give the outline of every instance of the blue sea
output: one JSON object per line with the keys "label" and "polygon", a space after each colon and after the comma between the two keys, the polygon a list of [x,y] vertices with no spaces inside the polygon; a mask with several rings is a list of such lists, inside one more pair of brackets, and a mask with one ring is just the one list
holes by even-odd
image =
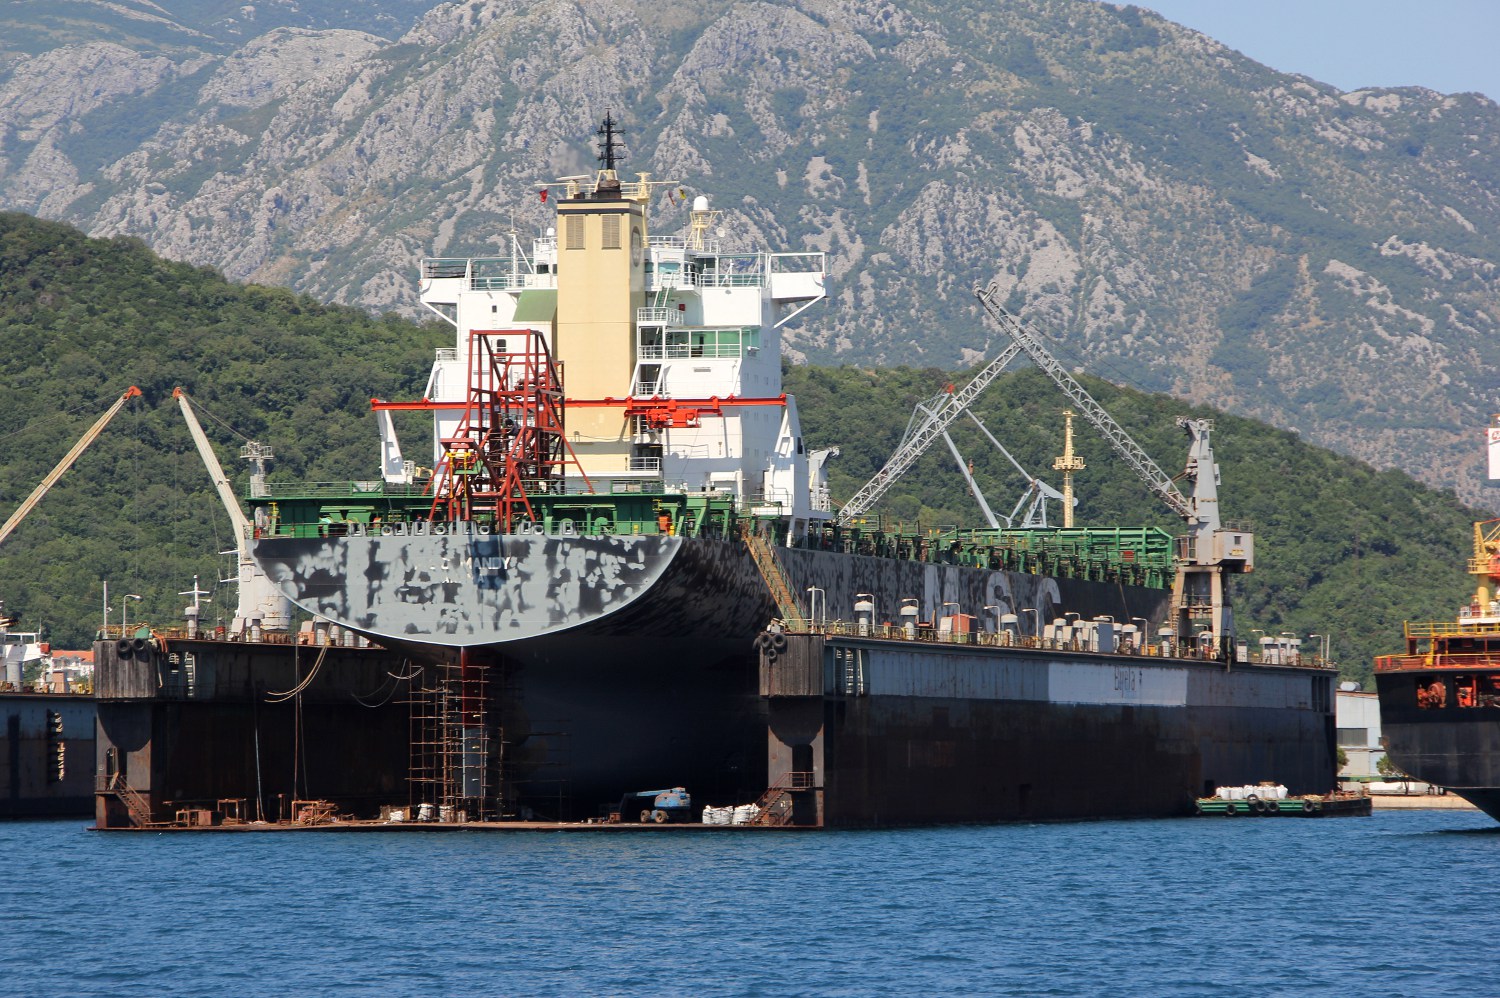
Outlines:
{"label": "blue sea", "polygon": [[1215,995],[1496,995],[1500,984],[1488,956],[1500,934],[1500,826],[1476,811],[1400,811],[1343,819],[1214,818],[795,834],[380,832],[367,833],[103,834],[83,830],[81,821],[0,824],[0,994],[11,995]]}

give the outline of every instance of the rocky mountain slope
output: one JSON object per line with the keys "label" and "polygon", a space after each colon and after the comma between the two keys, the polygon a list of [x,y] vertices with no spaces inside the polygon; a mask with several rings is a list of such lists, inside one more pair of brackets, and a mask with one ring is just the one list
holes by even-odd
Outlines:
{"label": "rocky mountain slope", "polygon": [[[592,128],[608,109],[625,123],[629,165],[712,196],[731,244],[828,251],[832,298],[794,333],[802,357],[826,364],[969,364],[1000,349],[971,296],[974,285],[997,280],[1017,309],[1070,361],[1102,375],[1267,420],[1382,467],[1401,467],[1472,502],[1496,504],[1481,482],[1479,432],[1493,407],[1500,300],[1500,107],[1477,95],[1446,96],[1416,89],[1351,93],[1271,70],[1146,11],[1076,0],[814,0],[675,3],[473,0],[434,7],[403,32],[363,29],[329,3],[252,7],[258,19],[153,5],[154,29],[111,38],[35,30],[5,47],[0,86],[0,206],[71,222],[96,235],[136,234],[165,256],[220,268],[231,278],[286,284],[326,300],[415,315],[414,260],[422,255],[506,252],[512,227],[525,239],[549,223],[539,184],[593,167]],[[664,192],[652,215],[657,233],[681,226],[685,203]],[[375,13],[395,23],[405,8],[388,2]],[[116,16],[130,4],[74,6]]]}

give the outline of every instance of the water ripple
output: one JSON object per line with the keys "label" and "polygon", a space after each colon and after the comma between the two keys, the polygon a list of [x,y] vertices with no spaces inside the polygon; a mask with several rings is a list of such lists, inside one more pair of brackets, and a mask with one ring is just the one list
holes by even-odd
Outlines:
{"label": "water ripple", "polygon": [[7,943],[0,961],[6,993],[22,995],[621,995],[1211,995],[1231,989],[1272,996],[1330,993],[1473,997],[1494,990],[1474,945],[1500,928],[1500,829],[1481,814],[1435,811],[1378,813],[1369,819],[1139,821],[792,835],[559,835],[403,832],[341,835],[100,835],[68,822],[0,825],[0,848],[8,858],[0,894]]}

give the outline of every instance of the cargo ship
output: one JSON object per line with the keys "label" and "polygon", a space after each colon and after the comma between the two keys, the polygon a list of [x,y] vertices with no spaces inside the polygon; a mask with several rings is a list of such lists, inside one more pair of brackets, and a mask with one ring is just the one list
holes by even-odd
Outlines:
{"label": "cargo ship", "polygon": [[[652,201],[687,198],[681,184],[619,178],[612,122],[606,120],[597,175],[566,177],[539,192],[555,206],[556,226],[499,257],[422,260],[419,300],[456,330],[454,346],[439,350],[422,400],[372,402],[381,436],[379,479],[302,485],[268,482],[253,496],[252,559],[292,604],[420,663],[436,681],[413,708],[411,780],[422,802],[469,819],[589,819],[639,788],[687,786],[696,800],[719,805],[760,799],[792,779],[802,794],[842,787],[812,812],[820,825],[1187,812],[1205,782],[1274,779],[1310,792],[1332,784],[1333,737],[1329,677],[1237,670],[1221,577],[1182,569],[1195,549],[1246,562],[1249,539],[1199,517],[1200,535],[1179,539],[1153,528],[888,530],[874,516],[840,522],[829,496],[825,466],[838,452],[803,441],[795,399],[781,391],[782,329],[825,297],[825,254],[748,249],[723,234],[724,218],[699,194],[677,235],[650,232]],[[922,688],[889,696],[872,684],[869,715],[828,699],[826,709],[846,718],[834,765],[827,731],[766,691],[761,635],[777,620],[781,641],[873,598],[889,620],[909,608],[924,622],[967,613],[995,632],[1004,618],[1032,620],[1038,635],[1055,620],[1118,621],[1140,637],[1167,628],[1154,650],[1202,660],[1165,669],[1137,657],[1143,688],[1169,687],[1165,700],[1118,695],[1099,711],[1070,698],[1072,662],[1088,670],[1093,653],[1000,649],[1018,662],[1017,696],[988,678],[995,667],[944,653],[943,721]],[[998,804],[982,791],[1023,742],[1026,757],[1088,762],[1037,771],[1026,804]],[[918,816],[884,805],[918,784],[922,757],[942,773],[951,805]],[[432,414],[430,469],[404,459],[393,416],[413,410]],[[1140,788],[1170,759],[1172,778],[1129,800],[1096,788],[1118,784],[1123,765]]]}
{"label": "cargo ship", "polygon": [[1475,522],[1468,571],[1476,580],[1474,593],[1451,620],[1404,623],[1405,653],[1376,657],[1375,674],[1386,755],[1406,774],[1462,797],[1500,821],[1500,520]]}

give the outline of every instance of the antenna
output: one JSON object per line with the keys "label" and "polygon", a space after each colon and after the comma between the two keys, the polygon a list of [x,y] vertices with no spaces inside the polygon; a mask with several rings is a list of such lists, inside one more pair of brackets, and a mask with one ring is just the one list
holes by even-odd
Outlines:
{"label": "antenna", "polygon": [[623,134],[616,126],[612,118],[612,114],[607,112],[603,123],[596,133],[601,139],[600,151],[597,158],[605,170],[612,171],[616,169],[617,158],[624,158],[617,148],[617,138]]}

